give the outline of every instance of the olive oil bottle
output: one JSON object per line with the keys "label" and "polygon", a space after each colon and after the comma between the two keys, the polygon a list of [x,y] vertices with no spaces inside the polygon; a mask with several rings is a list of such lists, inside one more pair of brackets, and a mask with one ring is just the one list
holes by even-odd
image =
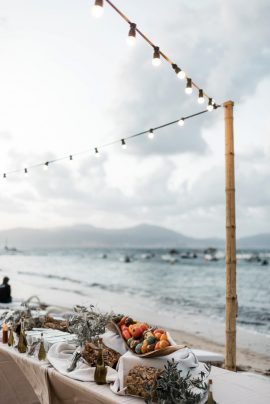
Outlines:
{"label": "olive oil bottle", "polygon": [[18,351],[21,353],[26,353],[27,349],[27,342],[24,329],[24,321],[22,318],[21,323],[21,325],[19,338],[18,345]]}
{"label": "olive oil bottle", "polygon": [[41,339],[39,349],[38,355],[38,359],[41,361],[46,359],[46,353],[44,345],[44,342],[43,333],[41,333]]}
{"label": "olive oil bottle", "polygon": [[8,343],[8,327],[6,323],[3,323],[2,330],[2,343],[4,344]]}
{"label": "olive oil bottle", "polygon": [[98,346],[98,355],[96,367],[94,375],[94,379],[97,384],[106,384],[106,379],[107,369],[105,365],[104,358],[102,343],[102,339],[99,339]]}
{"label": "olive oil bottle", "polygon": [[208,396],[207,404],[216,404],[216,402],[213,397],[212,382],[213,384],[212,379],[209,379],[209,383]]}
{"label": "olive oil bottle", "polygon": [[15,343],[14,338],[13,329],[13,325],[11,324],[9,333],[8,342],[8,346],[12,346],[13,347],[14,345],[14,341]]}

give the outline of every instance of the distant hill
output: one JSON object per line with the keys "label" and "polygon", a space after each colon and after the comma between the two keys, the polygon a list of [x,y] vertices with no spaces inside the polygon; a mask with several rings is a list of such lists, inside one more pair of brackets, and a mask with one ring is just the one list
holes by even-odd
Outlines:
{"label": "distant hill", "polygon": [[[59,227],[47,229],[18,228],[0,231],[0,245],[4,246],[5,240],[9,240],[9,247],[15,247],[19,249],[44,248],[87,247],[145,247],[152,248],[156,247],[173,248],[205,248],[210,246],[224,249],[225,245],[225,241],[217,238],[210,238],[202,239],[189,237],[172,230],[158,226],[146,224],[143,224],[133,227],[121,229],[108,229],[100,228],[89,225],[77,225],[66,227]],[[270,248],[270,234],[252,236],[243,238],[237,241],[237,248]]]}
{"label": "distant hill", "polygon": [[267,234],[259,234],[251,236],[240,238],[238,242],[237,243],[237,247],[240,248],[245,248],[264,249],[269,249],[270,251],[270,233],[265,233]]}
{"label": "distant hill", "polygon": [[2,231],[0,231],[0,242],[3,246],[6,239],[9,241],[9,247],[15,247],[19,249],[27,248],[76,247],[149,247],[187,248],[185,247],[202,248],[210,246],[224,247],[224,241],[217,239],[197,239],[185,236],[175,231],[158,226],[146,224],[143,224],[133,227],[121,229],[108,229],[100,228],[89,225],[76,225],[68,227],[61,227],[46,229],[19,228]]}

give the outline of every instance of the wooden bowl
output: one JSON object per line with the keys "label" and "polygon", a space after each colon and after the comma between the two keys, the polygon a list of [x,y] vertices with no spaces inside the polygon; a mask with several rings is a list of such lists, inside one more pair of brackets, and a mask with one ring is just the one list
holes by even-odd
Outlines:
{"label": "wooden bowl", "polygon": [[159,357],[169,355],[181,349],[183,349],[187,347],[186,345],[171,345],[165,348],[160,348],[159,350],[155,350],[144,354],[138,354],[133,351],[128,345],[126,341],[122,336],[121,330],[120,329],[117,324],[112,321],[107,326],[110,330],[116,332],[122,339],[125,343],[126,346],[128,350],[138,357],[147,358]]}

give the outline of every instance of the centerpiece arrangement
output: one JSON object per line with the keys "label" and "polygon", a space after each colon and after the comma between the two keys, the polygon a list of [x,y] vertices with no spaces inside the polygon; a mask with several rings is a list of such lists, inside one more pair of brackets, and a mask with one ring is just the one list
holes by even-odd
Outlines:
{"label": "centerpiece arrangement", "polygon": [[111,324],[109,325],[110,329],[116,330],[126,343],[128,349],[132,352],[141,357],[155,357],[168,355],[178,350],[186,347],[186,345],[177,345],[172,343],[167,332],[160,328],[151,326],[146,323],[137,321],[127,316],[113,317]]}

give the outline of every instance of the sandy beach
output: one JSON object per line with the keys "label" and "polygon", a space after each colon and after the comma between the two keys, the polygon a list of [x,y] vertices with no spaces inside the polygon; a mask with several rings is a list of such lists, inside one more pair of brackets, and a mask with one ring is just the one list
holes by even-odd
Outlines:
{"label": "sandy beach", "polygon": [[[270,377],[270,357],[268,354],[267,356],[257,352],[244,348],[238,347],[237,352],[237,367],[239,371],[246,371],[259,373]],[[217,353],[224,354],[224,347],[223,345],[199,336],[182,331],[176,330],[169,330],[174,339],[178,343],[182,343],[186,344],[192,348],[194,348],[212,351]]]}
{"label": "sandy beach", "polygon": [[[127,314],[141,320],[164,327],[171,332],[172,336],[177,343],[184,343],[192,348],[202,349],[222,354],[224,354],[224,324],[220,323],[213,319],[200,317],[194,317],[186,316],[184,312],[176,316],[171,316],[170,313],[164,314],[147,307],[141,302],[136,301],[132,296],[128,296],[116,298],[115,294],[105,291],[101,294],[93,291],[90,296],[85,296],[81,294],[62,291],[57,291],[45,288],[37,290],[33,287],[26,284],[22,287],[21,283],[15,281],[13,284],[13,294],[24,299],[28,298],[33,295],[38,295],[42,302],[44,302],[53,307],[65,308],[69,311],[76,304],[88,305],[93,304],[101,310]],[[270,376],[270,336],[248,331],[239,327],[237,333],[237,365],[239,370],[255,372]]]}

